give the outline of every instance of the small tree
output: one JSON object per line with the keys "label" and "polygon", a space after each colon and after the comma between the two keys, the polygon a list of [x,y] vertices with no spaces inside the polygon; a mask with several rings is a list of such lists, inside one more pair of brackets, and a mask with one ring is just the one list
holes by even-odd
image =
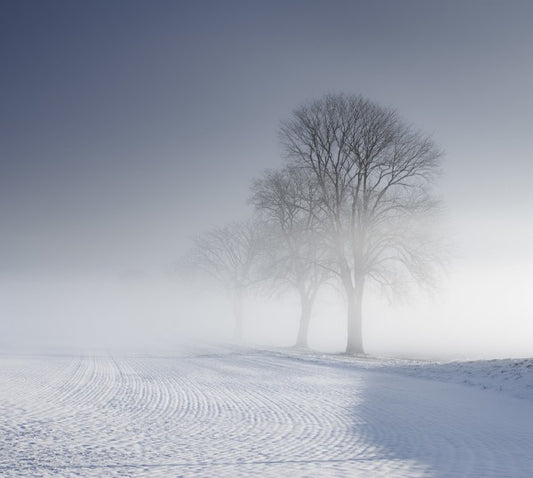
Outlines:
{"label": "small tree", "polygon": [[263,270],[263,276],[278,288],[288,287],[296,290],[300,298],[301,312],[296,345],[306,347],[308,344],[308,334],[313,304],[319,289],[327,277],[327,271],[324,266],[319,237],[319,226],[315,209],[318,198],[316,185],[303,170],[287,167],[280,171],[268,171],[253,182],[251,189],[252,194],[250,201],[260,216],[262,225],[267,237],[264,243],[266,251],[266,266]]}
{"label": "small tree", "polygon": [[364,353],[362,337],[362,308],[365,286],[368,280],[374,280],[385,287],[404,282],[409,276],[419,280],[426,277],[433,264],[430,243],[421,231],[419,218],[434,210],[437,204],[431,195],[431,186],[439,170],[440,153],[431,139],[404,123],[394,110],[377,105],[359,96],[340,95],[327,96],[296,109],[291,118],[281,126],[280,137],[286,155],[293,167],[301,168],[311,175],[318,186],[320,199],[317,213],[327,235],[325,244],[335,259],[335,271],[343,287],[347,301],[347,353]]}
{"label": "small tree", "polygon": [[221,227],[214,228],[195,239],[193,248],[187,259],[187,263],[194,268],[211,276],[229,293],[232,299],[235,322],[234,333],[234,339],[241,341],[243,332],[243,299],[245,292],[254,284],[253,271],[260,253],[260,237],[258,229],[252,221],[243,221],[241,222],[233,222]]}

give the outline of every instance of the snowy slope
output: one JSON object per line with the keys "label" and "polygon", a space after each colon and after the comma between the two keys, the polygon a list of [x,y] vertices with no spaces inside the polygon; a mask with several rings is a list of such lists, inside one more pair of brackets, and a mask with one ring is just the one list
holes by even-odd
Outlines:
{"label": "snowy slope", "polygon": [[407,376],[399,367],[374,366],[364,367],[342,360],[245,349],[206,349],[170,357],[54,356],[0,356],[0,475],[8,477],[47,476],[364,476],[422,476],[527,477],[533,469],[533,402],[458,384]]}
{"label": "snowy slope", "polygon": [[281,349],[266,349],[265,351],[287,355],[312,362],[316,360],[320,363],[329,363],[365,369],[376,370],[391,373],[398,373],[415,377],[439,381],[470,385],[485,390],[497,391],[504,394],[533,401],[533,358],[459,361],[427,361],[368,356],[362,357],[347,356],[343,354],[326,354],[308,350],[289,348]]}

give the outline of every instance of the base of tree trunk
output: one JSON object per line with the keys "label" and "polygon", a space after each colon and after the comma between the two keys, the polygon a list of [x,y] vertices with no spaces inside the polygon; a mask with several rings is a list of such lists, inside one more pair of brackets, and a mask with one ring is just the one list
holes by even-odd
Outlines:
{"label": "base of tree trunk", "polygon": [[305,348],[305,349],[309,348],[307,341],[308,340],[299,341],[299,340],[295,342],[294,348]]}
{"label": "base of tree trunk", "polygon": [[351,357],[369,357],[367,356],[369,355],[364,352],[350,352],[346,351],[341,354],[342,355],[343,355]]}
{"label": "base of tree trunk", "polygon": [[365,355],[363,344],[362,327],[362,286],[361,291],[348,298],[348,302],[347,333],[347,344],[345,353],[351,355]]}
{"label": "base of tree trunk", "polygon": [[363,347],[357,344],[348,344],[346,348],[345,353],[347,355],[366,355],[366,354]]}
{"label": "base of tree trunk", "polygon": [[312,302],[313,301],[302,295],[301,298],[301,315],[299,325],[297,338],[296,342],[295,347],[308,348],[308,343],[309,327],[311,319]]}

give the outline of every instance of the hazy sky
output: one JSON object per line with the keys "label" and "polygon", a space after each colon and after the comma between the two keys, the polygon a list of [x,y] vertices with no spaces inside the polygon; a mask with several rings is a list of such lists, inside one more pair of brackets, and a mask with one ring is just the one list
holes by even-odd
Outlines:
{"label": "hazy sky", "polygon": [[196,232],[245,214],[249,181],[264,169],[280,165],[277,126],[297,105],[331,91],[361,94],[384,105],[394,105],[407,120],[432,135],[446,154],[441,188],[460,252],[482,262],[532,257],[533,152],[533,2],[527,1],[207,1],[0,1],[0,273],[8,277],[13,274],[108,272],[117,273],[131,269],[164,270],[178,257]]}

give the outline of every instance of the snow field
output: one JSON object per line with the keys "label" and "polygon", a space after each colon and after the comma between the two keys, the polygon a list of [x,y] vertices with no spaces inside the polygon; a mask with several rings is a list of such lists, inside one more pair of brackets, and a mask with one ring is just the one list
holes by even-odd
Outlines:
{"label": "snow field", "polygon": [[47,476],[294,476],[408,476],[477,476],[481,477],[528,476],[533,468],[533,433],[530,426],[533,410],[531,402],[473,388],[364,369],[319,358],[310,361],[283,354],[242,349],[200,349],[195,353],[173,357],[51,356],[0,356],[0,475],[8,477]]}

